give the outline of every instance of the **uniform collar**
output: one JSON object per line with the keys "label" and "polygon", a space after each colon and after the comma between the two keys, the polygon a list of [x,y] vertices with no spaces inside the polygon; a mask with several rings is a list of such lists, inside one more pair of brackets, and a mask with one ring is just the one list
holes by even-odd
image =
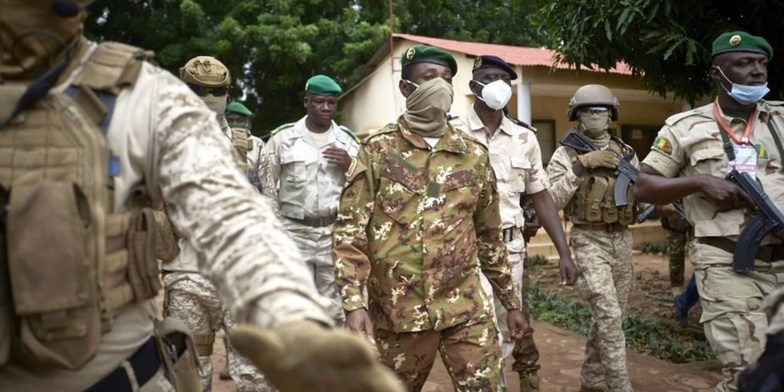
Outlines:
{"label": "uniform collar", "polygon": [[[310,143],[315,145],[315,139],[310,135],[311,133],[308,129],[306,123],[307,115],[306,115],[296,122],[293,128],[293,132],[290,138],[302,138]],[[338,138],[342,141],[340,133],[342,133],[337,124],[332,120],[330,130],[332,131],[329,137],[329,142],[334,143]]]}
{"label": "uniform collar", "polygon": [[[479,117],[473,105],[471,105],[467,113],[466,112],[467,122],[471,132],[477,132],[479,131],[486,132],[482,129],[486,127],[485,126]],[[503,132],[510,136],[514,135],[512,130],[514,129],[515,125],[509,118],[502,114],[502,120],[499,129]]]}
{"label": "uniform collar", "polygon": [[[761,100],[756,103],[756,110],[757,120],[763,123],[767,122],[771,115],[771,108],[765,100]],[[703,114],[712,118],[713,117],[712,108],[712,103],[700,109],[706,109],[702,111]],[[724,109],[723,110],[719,104],[719,110],[724,120],[730,123],[736,117],[730,117],[725,114]],[[743,119],[745,124],[746,119]]]}
{"label": "uniform collar", "polygon": [[[447,122],[447,128],[445,132],[440,138],[433,151],[439,151],[441,150],[458,154],[468,154],[470,150],[466,142],[460,132],[455,129],[452,125]],[[423,149],[429,149],[429,146],[423,137],[410,131],[403,115],[398,118],[398,126],[403,137],[405,139],[416,148]]]}

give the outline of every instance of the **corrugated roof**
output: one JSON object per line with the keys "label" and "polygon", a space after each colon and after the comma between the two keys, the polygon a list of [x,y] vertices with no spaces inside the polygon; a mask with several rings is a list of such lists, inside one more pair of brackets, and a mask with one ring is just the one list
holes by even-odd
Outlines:
{"label": "corrugated roof", "polygon": [[[412,41],[437,47],[454,52],[464,53],[473,56],[477,56],[490,54],[498,56],[507,62],[513,65],[528,66],[544,66],[549,67],[553,66],[555,51],[547,49],[493,44],[461,41],[406,34],[394,34],[393,37]],[[618,63],[617,66],[609,70],[610,73],[628,75],[632,74],[630,67],[624,63]],[[560,63],[556,65],[556,69],[574,69],[574,67],[564,63]],[[583,70],[591,72],[605,72],[605,70],[598,68],[591,69],[583,67]]]}

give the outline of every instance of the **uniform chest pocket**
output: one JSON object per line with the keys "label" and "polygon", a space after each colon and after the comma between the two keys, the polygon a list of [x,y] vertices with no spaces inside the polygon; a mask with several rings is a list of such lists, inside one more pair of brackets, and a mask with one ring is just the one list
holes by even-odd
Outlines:
{"label": "uniform chest pocket", "polygon": [[726,162],[724,150],[720,148],[707,148],[693,151],[690,157],[690,161],[691,165],[697,174],[710,174],[715,175],[719,174],[723,175],[726,171]]}
{"label": "uniform chest pocket", "polygon": [[512,157],[510,160],[511,166],[509,182],[511,192],[520,193],[525,191],[526,178],[532,166],[529,160],[523,157]]}
{"label": "uniform chest pocket", "polygon": [[292,151],[283,151],[280,158],[281,166],[281,181],[283,182],[300,183],[306,181],[306,159],[302,154],[298,154]]}
{"label": "uniform chest pocket", "polygon": [[387,215],[400,224],[410,223],[418,219],[419,215],[417,207],[426,190],[426,180],[424,172],[411,167],[397,157],[391,156],[387,160],[385,169],[381,172],[376,202],[379,208]]}
{"label": "uniform chest pocket", "polygon": [[[483,182],[482,179],[475,170],[461,170],[453,173],[448,176],[443,184],[438,186],[441,189],[437,196],[441,196],[445,198],[447,204],[445,208],[448,211],[466,210],[471,211],[475,210],[478,198],[485,196],[481,194]],[[427,196],[436,197],[429,192]],[[429,188],[434,188],[437,186],[433,185]]]}

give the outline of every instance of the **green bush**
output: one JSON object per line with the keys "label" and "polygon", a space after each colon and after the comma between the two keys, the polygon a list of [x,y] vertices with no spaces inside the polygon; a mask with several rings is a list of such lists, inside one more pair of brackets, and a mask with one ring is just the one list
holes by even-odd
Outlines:
{"label": "green bush", "polygon": [[547,257],[541,254],[534,254],[536,255],[528,256],[527,259],[526,264],[530,267],[545,265],[546,265],[548,261]]}
{"label": "green bush", "polygon": [[[628,314],[623,325],[627,347],[641,353],[651,355],[677,363],[683,363],[710,360],[716,358],[704,340],[696,339],[687,331],[674,324],[670,325],[657,320],[634,314]],[[531,316],[539,321],[565,328],[579,333],[586,336],[590,327],[591,314],[589,305],[576,299],[565,299],[531,284],[528,295]]]}
{"label": "green bush", "polygon": [[656,243],[646,242],[642,244],[637,248],[643,253],[646,254],[664,254],[667,252],[669,245],[666,243]]}

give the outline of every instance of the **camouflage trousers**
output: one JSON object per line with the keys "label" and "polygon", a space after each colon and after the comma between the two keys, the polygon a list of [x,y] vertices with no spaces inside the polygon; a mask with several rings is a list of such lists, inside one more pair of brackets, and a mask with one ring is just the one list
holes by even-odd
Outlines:
{"label": "camouflage trousers", "polygon": [[[217,331],[222,330],[226,336],[234,325],[234,321],[227,309],[224,309],[216,288],[209,280],[196,273],[171,272],[164,274],[163,280],[165,286],[164,315],[180,319],[191,330],[200,352],[199,361],[202,369],[201,378],[202,387],[204,392],[210,392],[212,387],[212,380],[213,368],[211,360],[212,345]],[[252,391],[271,392],[276,391],[264,378],[262,374],[248,360],[241,356],[229,345],[226,349],[228,356],[228,362],[227,367],[238,392],[248,392]]]}
{"label": "camouflage trousers", "polygon": [[[493,296],[492,287],[484,275],[480,275],[480,280],[483,290],[487,297],[492,299],[496,325],[499,331],[500,335],[502,357],[505,358],[512,354],[514,361],[512,367],[521,377],[534,376],[540,367],[538,364],[539,352],[531,335],[519,341],[513,341],[510,336],[507,324],[507,311],[498,299]],[[527,270],[524,265],[525,253],[509,253],[513,283],[516,292],[520,294],[522,304],[521,311],[530,324],[530,318],[528,308],[527,293],[530,282]]]}
{"label": "camouflage trousers", "polygon": [[331,251],[332,247],[331,227],[315,228],[309,227],[287,219],[282,219],[282,223],[297,246],[303,259],[310,270],[318,292],[332,301],[329,313],[335,321],[337,326],[343,326],[345,322],[345,314],[343,310],[341,297],[335,283],[335,269]]}
{"label": "camouflage trousers", "polygon": [[417,392],[421,390],[431,370],[437,352],[439,352],[453,383],[456,392],[499,392],[503,390],[501,384],[502,361],[496,329],[491,319],[489,319],[472,325],[461,324],[439,331],[426,331],[403,333],[397,333],[376,329],[375,334],[376,344],[379,351],[381,361],[392,369],[410,392]]}
{"label": "camouflage trousers", "polygon": [[[539,353],[532,334],[520,340],[515,342],[512,353],[514,360],[511,368],[520,375],[521,384],[526,377],[536,377],[536,374],[540,367],[538,363],[539,357]],[[522,279],[521,310],[527,322],[530,324],[530,320],[529,307],[527,295],[530,287],[529,269],[527,265],[524,265]]]}
{"label": "camouflage trousers", "polygon": [[574,252],[579,272],[577,286],[582,298],[590,304],[592,319],[585,349],[585,357],[581,372],[581,385],[589,389],[606,389],[612,392],[623,392],[632,390],[627,367],[625,338],[622,327],[627,301],[633,278],[632,243],[631,231],[608,232],[601,230],[586,230],[574,227],[571,232],[570,242]]}
{"label": "camouflage trousers", "polygon": [[690,226],[688,222],[680,218],[670,218],[667,238],[668,243],[669,273],[671,287],[676,288],[680,288],[684,286],[684,275],[686,248]]}
{"label": "camouflage trousers", "polygon": [[738,376],[745,367],[758,359],[765,347],[768,328],[768,317],[762,307],[764,297],[784,287],[784,261],[769,263],[759,261],[755,262],[755,271],[741,274],[735,272],[731,266],[733,255],[723,250],[703,244],[693,242],[689,248],[691,260],[694,266],[697,286],[703,311],[701,319],[706,337],[722,364],[722,380],[716,387],[716,391],[736,391]]}

